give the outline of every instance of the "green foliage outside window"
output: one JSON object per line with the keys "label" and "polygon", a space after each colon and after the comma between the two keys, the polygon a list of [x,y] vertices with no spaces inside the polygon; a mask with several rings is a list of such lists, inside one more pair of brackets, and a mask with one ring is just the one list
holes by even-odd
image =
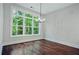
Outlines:
{"label": "green foliage outside window", "polygon": [[13,26],[12,29],[12,35],[16,35],[16,26]]}
{"label": "green foliage outside window", "polygon": [[32,26],[32,19],[28,18],[25,18],[25,25],[28,26]]}
{"label": "green foliage outside window", "polygon": [[33,31],[34,29],[34,34],[38,34],[39,32],[39,23],[35,20],[38,20],[38,17],[36,15],[34,18],[34,26]]}
{"label": "green foliage outside window", "polygon": [[23,15],[24,14],[20,11],[17,11],[18,16],[19,15]]}
{"label": "green foliage outside window", "polygon": [[[38,17],[36,16],[34,17],[29,13],[24,13],[20,11],[18,11],[13,15],[13,19],[12,30],[12,35],[23,35],[23,29],[26,31],[24,31],[25,33],[24,32],[25,36],[27,34],[38,34],[39,32],[39,23],[35,20],[38,20]],[[24,26],[26,28],[23,28]],[[25,16],[23,15],[25,14]],[[33,19],[32,20],[32,18],[33,18]],[[24,25],[23,26],[23,24],[24,24]],[[33,26],[33,27],[32,28],[32,26]],[[33,30],[32,31],[32,29],[33,29]]]}
{"label": "green foliage outside window", "polygon": [[28,13],[29,14],[25,14],[26,17],[32,18],[32,15]]}
{"label": "green foliage outside window", "polygon": [[32,27],[26,27],[26,31],[25,34],[32,34]]}
{"label": "green foliage outside window", "polygon": [[23,27],[20,27],[20,25],[17,29],[17,35],[19,35],[23,34]]}

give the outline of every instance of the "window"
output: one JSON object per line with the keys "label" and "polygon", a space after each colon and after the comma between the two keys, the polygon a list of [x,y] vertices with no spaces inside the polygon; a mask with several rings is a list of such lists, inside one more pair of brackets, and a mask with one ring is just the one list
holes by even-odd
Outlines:
{"label": "window", "polygon": [[18,10],[19,11],[14,10],[13,12],[12,21],[12,36],[21,35],[30,35],[39,34],[39,22],[35,21],[38,20],[38,16],[33,16],[32,14],[23,12]]}

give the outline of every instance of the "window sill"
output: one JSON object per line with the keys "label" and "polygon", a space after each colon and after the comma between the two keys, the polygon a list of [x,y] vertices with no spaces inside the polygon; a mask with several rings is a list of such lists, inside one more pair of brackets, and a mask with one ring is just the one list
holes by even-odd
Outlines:
{"label": "window sill", "polygon": [[33,34],[31,35],[11,35],[11,37],[19,37],[30,36],[39,36],[41,34]]}

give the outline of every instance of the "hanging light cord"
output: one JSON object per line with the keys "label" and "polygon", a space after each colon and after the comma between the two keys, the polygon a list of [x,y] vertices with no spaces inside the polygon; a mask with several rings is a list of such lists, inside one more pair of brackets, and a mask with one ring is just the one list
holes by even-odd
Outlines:
{"label": "hanging light cord", "polygon": [[40,20],[41,18],[41,6],[42,4],[40,2]]}

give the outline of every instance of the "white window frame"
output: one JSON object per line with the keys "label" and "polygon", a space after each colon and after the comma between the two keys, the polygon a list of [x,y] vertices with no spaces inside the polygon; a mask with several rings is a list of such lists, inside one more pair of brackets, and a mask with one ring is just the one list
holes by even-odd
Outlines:
{"label": "white window frame", "polygon": [[17,7],[12,6],[11,9],[11,26],[10,33],[11,37],[15,37],[24,36],[34,36],[32,35],[36,36],[40,35],[40,33],[41,25],[40,27],[41,23],[39,23],[39,27],[38,32],[39,30],[38,34],[34,34],[33,31],[34,33],[33,26],[34,28],[34,24],[33,20],[34,16],[38,16],[38,17],[40,16],[36,14],[32,14],[31,12],[32,18],[32,34],[24,34],[25,32],[25,27],[28,27],[24,25],[25,24],[24,20],[25,22],[25,18],[28,18],[23,16],[23,33],[22,35],[12,35],[12,26],[14,26],[13,23],[13,18],[14,14],[13,16],[13,10],[20,11],[22,11],[24,14],[25,12],[30,13],[28,11]]}

